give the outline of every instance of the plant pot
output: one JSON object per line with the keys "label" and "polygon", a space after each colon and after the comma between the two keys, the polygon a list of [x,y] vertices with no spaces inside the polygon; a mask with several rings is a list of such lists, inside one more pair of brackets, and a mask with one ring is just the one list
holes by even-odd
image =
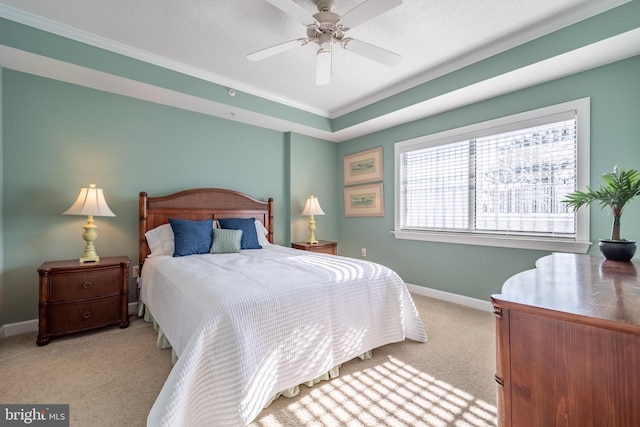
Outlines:
{"label": "plant pot", "polygon": [[602,254],[607,260],[629,262],[636,252],[636,242],[634,241],[619,240],[601,239],[599,245],[600,250]]}

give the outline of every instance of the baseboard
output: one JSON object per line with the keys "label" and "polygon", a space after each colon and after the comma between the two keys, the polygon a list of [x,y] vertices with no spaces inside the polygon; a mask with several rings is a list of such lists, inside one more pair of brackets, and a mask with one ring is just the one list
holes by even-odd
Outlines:
{"label": "baseboard", "polygon": [[33,332],[38,330],[38,319],[34,319],[25,321],[12,323],[3,325],[0,329],[0,338],[2,338],[25,333]]}
{"label": "baseboard", "polygon": [[[0,339],[3,338],[21,334],[33,332],[37,332],[38,328],[38,319],[34,319],[25,321],[7,324],[0,326]],[[128,303],[128,311],[129,315],[137,314],[137,303]]]}
{"label": "baseboard", "polygon": [[491,302],[456,294],[417,285],[407,284],[409,291],[416,294],[432,298],[454,303],[472,308],[490,312],[493,312],[493,308]]}

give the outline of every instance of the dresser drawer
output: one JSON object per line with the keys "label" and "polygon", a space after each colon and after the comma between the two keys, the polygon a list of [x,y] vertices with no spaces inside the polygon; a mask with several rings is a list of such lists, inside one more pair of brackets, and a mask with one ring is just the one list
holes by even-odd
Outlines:
{"label": "dresser drawer", "polygon": [[113,293],[118,294],[121,289],[121,272],[120,268],[107,268],[109,269],[88,270],[73,272],[68,272],[64,274],[52,274],[50,282],[50,302],[54,303],[73,300],[80,300]]}
{"label": "dresser drawer", "polygon": [[52,304],[49,311],[50,317],[49,330],[49,334],[69,333],[111,324],[115,324],[120,321],[119,296],[113,296],[82,302],[75,302],[60,304]]}

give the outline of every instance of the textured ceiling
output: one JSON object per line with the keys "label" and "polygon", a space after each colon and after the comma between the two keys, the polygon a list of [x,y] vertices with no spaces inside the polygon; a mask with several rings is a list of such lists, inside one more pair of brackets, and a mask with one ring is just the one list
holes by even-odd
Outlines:
{"label": "textured ceiling", "polygon": [[[66,36],[195,75],[223,85],[271,99],[328,117],[335,117],[489,56],[611,8],[617,2],[605,0],[404,0],[401,5],[352,29],[349,36],[401,54],[402,62],[391,68],[339,48],[333,50],[333,70],[331,83],[324,86],[315,86],[315,45],[304,46],[258,62],[247,61],[246,54],[286,41],[307,36],[303,25],[265,0],[25,0],[0,0],[6,11],[18,12]],[[363,0],[337,0],[334,12],[344,15]],[[311,15],[318,11],[314,0],[294,0]]]}

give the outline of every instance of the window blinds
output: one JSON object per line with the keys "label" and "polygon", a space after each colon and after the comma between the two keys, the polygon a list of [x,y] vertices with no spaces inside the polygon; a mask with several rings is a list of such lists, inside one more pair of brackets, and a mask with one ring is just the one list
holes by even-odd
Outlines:
{"label": "window blinds", "polygon": [[405,147],[400,154],[400,223],[402,229],[495,234],[504,235],[515,234],[574,238],[576,233],[575,214],[561,202],[567,194],[575,190],[577,171],[577,120],[575,110],[478,132],[463,141],[434,141]]}

